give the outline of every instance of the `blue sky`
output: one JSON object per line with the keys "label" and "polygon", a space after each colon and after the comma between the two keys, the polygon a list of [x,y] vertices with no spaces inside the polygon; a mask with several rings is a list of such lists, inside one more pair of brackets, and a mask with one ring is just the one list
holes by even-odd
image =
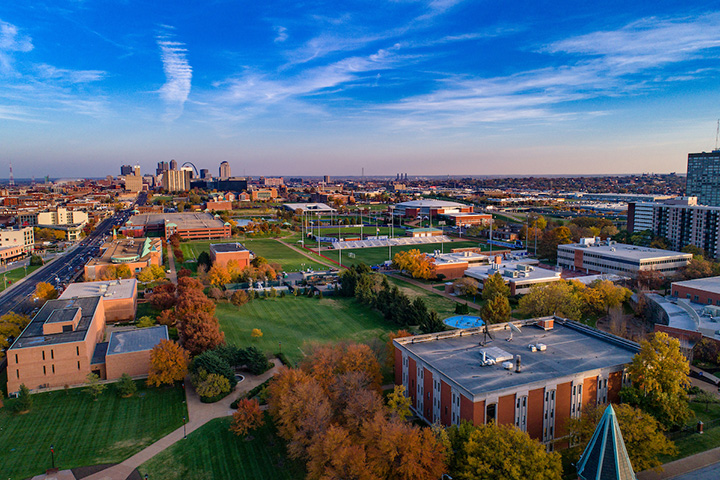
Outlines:
{"label": "blue sky", "polygon": [[321,2],[180,1],[21,1],[0,3],[0,177],[6,176],[7,163],[13,162],[15,177],[118,175],[120,163],[140,163],[144,172],[153,171],[157,161],[174,159],[216,172],[219,162],[229,160],[235,175],[359,175],[363,166],[367,175],[557,174],[663,172],[685,172],[688,152],[713,149],[719,108],[720,9],[717,2],[615,2],[409,0]]}

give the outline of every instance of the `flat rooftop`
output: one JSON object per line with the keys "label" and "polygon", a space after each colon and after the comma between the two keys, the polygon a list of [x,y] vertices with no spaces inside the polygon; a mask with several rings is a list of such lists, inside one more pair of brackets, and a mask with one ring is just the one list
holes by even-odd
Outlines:
{"label": "flat rooftop", "polygon": [[[546,331],[534,325],[536,320],[519,321],[513,322],[520,329],[520,333],[513,333],[513,341],[506,341],[510,334],[509,324],[498,324],[489,326],[489,331],[493,338],[484,345],[483,327],[397,339],[395,342],[479,400],[491,393],[537,383],[544,385],[550,380],[593,370],[629,363],[640,348],[637,344],[590,328],[574,322],[555,319],[553,329]],[[481,366],[482,350],[493,347],[505,351],[513,360],[516,355],[521,355],[521,373],[504,369],[500,363],[490,366]],[[548,347],[545,351],[531,352],[527,345],[541,343]]]}
{"label": "flat rooftop", "polygon": [[590,245],[577,244],[559,245],[558,249],[565,249],[574,250],[581,249],[589,254],[591,253],[600,254],[608,258],[615,258],[633,261],[637,261],[668,258],[687,258],[688,260],[692,258],[692,254],[647,247],[616,243],[608,245],[604,242],[600,245],[596,244]]}
{"label": "flat rooftop", "polygon": [[324,203],[287,203],[283,204],[284,209],[285,208],[292,211],[300,210],[304,212],[334,212],[337,210]]}
{"label": "flat rooftop", "polygon": [[241,244],[236,242],[234,243],[224,243],[210,244],[209,248],[214,251],[218,253],[227,253],[238,252],[248,250]]}
{"label": "flat rooftop", "polygon": [[400,203],[396,205],[396,207],[405,208],[448,208],[468,207],[472,206],[456,202],[438,200],[426,199],[428,200],[423,199],[421,200],[414,200]]}
{"label": "flat rooftop", "polygon": [[149,213],[133,215],[126,223],[127,226],[156,226],[164,225],[166,222],[175,224],[180,229],[224,228],[225,223],[219,218],[207,213],[196,212],[196,213],[189,212],[187,213]]}
{"label": "flat rooftop", "polygon": [[158,238],[136,238],[132,239],[117,239],[106,243],[101,247],[104,249],[102,255],[89,261],[87,265],[91,266],[95,265],[114,264],[120,264],[138,261],[153,252],[160,252],[162,247],[162,241]]}
{"label": "flat rooftop", "polygon": [[714,277],[710,277],[684,281],[674,282],[673,281],[673,285],[701,290],[711,293],[720,294],[720,276],[716,276]]}
{"label": "flat rooftop", "polygon": [[124,299],[128,299],[132,298],[137,290],[137,279],[128,279],[104,281],[99,281],[75,283],[68,285],[60,297],[60,299],[70,299],[76,297],[103,296],[105,300]]}
{"label": "flat rooftop", "polygon": [[162,325],[153,327],[124,331],[117,331],[112,333],[109,340],[106,355],[120,354],[151,350],[156,345],[162,340],[169,339],[167,326]]}
{"label": "flat rooftop", "polygon": [[81,308],[75,307],[66,308],[58,309],[54,310],[46,319],[45,323],[62,323],[71,322],[79,312]]}
{"label": "flat rooftop", "polygon": [[[59,299],[47,301],[12,345],[10,349],[50,345],[83,341],[98,305],[101,300],[100,296],[71,299]],[[44,335],[43,326],[47,320],[58,315],[65,317],[64,310],[76,312],[77,308],[81,308],[81,316],[75,331]]]}

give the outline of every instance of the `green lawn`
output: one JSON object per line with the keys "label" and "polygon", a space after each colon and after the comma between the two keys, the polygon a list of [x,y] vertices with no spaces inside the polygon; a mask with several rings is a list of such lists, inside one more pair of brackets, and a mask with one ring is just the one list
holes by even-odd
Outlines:
{"label": "green lawn", "polygon": [[[265,258],[270,262],[275,262],[280,263],[285,271],[297,271],[303,268],[312,268],[315,270],[325,270],[329,268],[306,257],[275,240],[270,238],[262,238],[254,239],[250,238],[242,239],[237,238],[232,241],[237,241],[241,243],[255,254]],[[194,259],[204,251],[209,251],[209,243],[226,243],[229,241],[209,240],[201,241],[181,242],[181,249],[186,259]],[[292,243],[291,239],[288,243]]]}
{"label": "green lawn", "polygon": [[[22,267],[10,270],[1,275],[0,276],[0,291],[3,291],[6,287],[5,277],[7,280],[7,286],[11,286],[10,285],[25,277],[25,269]],[[27,273],[29,274],[41,267],[39,266],[28,266],[27,269]]]}
{"label": "green lawn", "polygon": [[279,438],[269,416],[266,413],[264,426],[250,433],[247,440],[237,436],[229,431],[231,417],[215,419],[188,435],[187,440],[180,441],[139,467],[140,474],[152,479],[175,480],[300,480],[305,478],[305,469],[301,462],[288,459],[284,441]]}
{"label": "green lawn", "polygon": [[81,388],[33,395],[34,405],[29,413],[21,415],[10,413],[7,408],[0,409],[0,467],[4,478],[27,478],[41,473],[50,467],[50,446],[54,445],[56,466],[62,469],[106,463],[119,463],[182,425],[182,418],[187,415],[182,388],[147,388],[141,380],[135,396],[125,399],[120,398],[112,385],[95,402]]}
{"label": "green lawn", "polygon": [[[254,344],[267,353],[278,353],[278,342],[282,342],[282,351],[293,361],[301,360],[308,348],[307,343],[336,341],[346,339],[364,343],[372,339],[385,339],[386,333],[399,328],[385,321],[380,313],[347,298],[329,297],[322,299],[288,295],[284,298],[266,299],[257,299],[239,308],[227,302],[218,302],[216,314],[220,321],[221,328],[225,333],[227,342],[243,347]],[[251,337],[252,328],[259,328],[263,333],[262,338],[254,341]]]}
{"label": "green lawn", "polygon": [[[713,448],[720,447],[720,425],[717,424],[709,428],[706,426],[703,434],[692,433],[675,440],[674,441],[679,453],[675,456],[661,458],[664,463],[699,453]],[[705,405],[694,402],[690,402],[690,407],[695,413],[695,417],[688,422],[689,429],[694,430],[699,419],[706,424],[711,421],[720,419],[720,404],[710,404],[707,413],[705,410]]]}
{"label": "green lawn", "polygon": [[[343,265],[349,265],[356,263],[364,263],[368,265],[375,265],[383,262],[389,260],[389,251],[388,247],[373,247],[371,248],[348,249],[342,251]],[[392,247],[391,253],[393,256],[400,251],[407,251],[412,249],[416,249],[423,253],[431,253],[437,250],[443,250],[447,253],[456,248],[478,247],[478,242],[466,241],[459,241],[431,244],[407,245],[396,247]],[[350,258],[347,253],[353,253],[356,258]]]}
{"label": "green lawn", "polygon": [[[429,309],[435,310],[441,319],[455,315],[455,307],[457,302],[419,287],[403,280],[397,279],[392,277],[388,277],[388,281],[392,284],[397,285],[400,291],[404,293],[412,300],[419,296],[422,297]],[[470,312],[476,312],[471,307]]]}

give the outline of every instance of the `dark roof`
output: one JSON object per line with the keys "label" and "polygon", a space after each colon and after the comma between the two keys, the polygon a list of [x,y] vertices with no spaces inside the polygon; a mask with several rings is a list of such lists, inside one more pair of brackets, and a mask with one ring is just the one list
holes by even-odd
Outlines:
{"label": "dark roof", "polygon": [[150,350],[162,340],[169,339],[167,326],[159,326],[112,333],[110,337],[107,355],[120,354]]}
{"label": "dark roof", "polygon": [[80,309],[77,307],[70,307],[68,308],[62,308],[54,310],[48,317],[44,323],[60,323],[69,322],[73,320]]}
{"label": "dark roof", "polygon": [[101,364],[105,364],[105,359],[108,347],[108,342],[102,342],[97,344],[93,353],[93,356],[91,360],[91,365]]}
{"label": "dark roof", "polygon": [[636,479],[622,436],[614,410],[609,404],[597,426],[590,442],[585,449],[577,465],[578,477],[584,480],[632,480]]}
{"label": "dark roof", "polygon": [[[102,297],[95,296],[70,299],[60,299],[48,301],[35,316],[30,323],[10,347],[12,349],[83,341]],[[47,335],[43,335],[43,324],[59,309],[68,309],[73,310],[77,308],[81,308],[81,318],[74,331]]]}
{"label": "dark roof", "polygon": [[210,248],[216,252],[223,253],[233,252],[246,251],[247,249],[240,243],[235,242],[233,243],[226,243],[210,244]]}

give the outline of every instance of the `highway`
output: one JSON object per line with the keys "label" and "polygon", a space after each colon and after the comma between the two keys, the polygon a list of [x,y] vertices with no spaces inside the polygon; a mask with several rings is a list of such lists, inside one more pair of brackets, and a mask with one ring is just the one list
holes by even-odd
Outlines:
{"label": "highway", "polygon": [[131,215],[135,204],[144,205],[147,196],[141,193],[130,208],[118,212],[114,215],[102,221],[90,235],[45,266],[32,273],[23,280],[0,294],[0,315],[13,311],[17,313],[32,314],[37,307],[33,296],[37,283],[42,282],[50,283],[56,287],[66,285],[76,277],[90,258],[98,255],[104,239],[108,235],[112,233],[113,227],[124,224]]}

